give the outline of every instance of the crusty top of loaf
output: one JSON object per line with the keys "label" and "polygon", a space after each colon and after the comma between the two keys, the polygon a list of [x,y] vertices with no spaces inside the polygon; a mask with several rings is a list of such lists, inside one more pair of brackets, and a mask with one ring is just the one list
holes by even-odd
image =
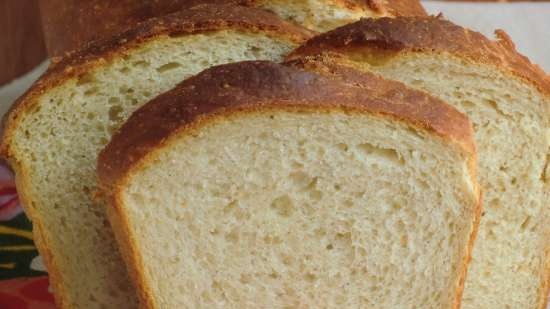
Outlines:
{"label": "crusty top of loaf", "polygon": [[263,32],[275,37],[280,37],[297,43],[304,41],[312,36],[313,32],[285,21],[273,14],[259,9],[229,5],[200,5],[193,8],[150,20],[115,37],[102,41],[96,42],[84,49],[73,53],[52,64],[48,70],[12,107],[4,119],[2,144],[0,150],[4,156],[9,156],[9,130],[16,122],[18,117],[28,108],[36,104],[35,98],[50,89],[67,80],[89,72],[93,68],[101,66],[111,59],[123,56],[141,43],[163,36],[181,36],[195,33],[229,29],[234,29],[253,32]]}
{"label": "crusty top of loaf", "polygon": [[237,29],[246,31],[271,33],[275,36],[280,36],[296,42],[302,42],[313,36],[314,32],[283,20],[273,13],[258,9],[235,5],[209,4],[203,4],[160,17],[150,19],[116,36],[93,43],[86,48],[70,54],[66,57],[54,62],[47,75],[52,71],[73,71],[75,66],[94,59],[108,57],[110,53],[121,54],[130,49],[136,44],[162,35],[179,36],[201,32],[213,31],[227,29]]}
{"label": "crusty top of loaf", "polygon": [[500,29],[496,31],[497,41],[490,40],[481,34],[456,25],[440,17],[429,16],[431,17],[400,17],[396,18],[364,19],[312,38],[290,54],[289,59],[299,56],[320,54],[325,52],[354,51],[367,48],[374,54],[379,54],[383,57],[389,57],[405,52],[421,52],[448,53],[458,57],[479,63],[494,65],[498,69],[506,71],[532,83],[543,93],[550,94],[550,79],[542,69],[517,52],[513,43],[506,33]]}
{"label": "crusty top of loaf", "polygon": [[[61,55],[65,52],[75,49],[84,42],[95,40],[113,35],[139,22],[181,10],[182,8],[204,3],[235,4],[254,6],[257,0],[163,0],[159,1],[141,0],[89,0],[85,1],[77,0],[49,0],[40,2],[43,15],[46,41],[51,56]],[[393,16],[426,15],[425,11],[418,0],[390,0],[386,1],[374,0],[326,0],[330,2],[336,2],[351,9],[367,8],[381,14],[386,12]]]}
{"label": "crusty top of loaf", "polygon": [[[105,149],[100,153],[98,161],[98,171],[101,185],[109,191],[126,178],[131,169],[139,164],[140,160],[156,149],[174,134],[183,130],[194,130],[210,118],[219,118],[239,112],[261,112],[268,113],[272,110],[287,111],[301,111],[314,110],[320,112],[343,110],[348,113],[365,113],[404,122],[414,128],[439,136],[451,144],[456,145],[471,157],[475,157],[475,150],[472,127],[467,117],[452,107],[427,95],[423,95],[419,92],[409,95],[407,88],[401,87],[392,82],[384,84],[382,79],[370,75],[364,75],[364,79],[375,78],[380,87],[385,87],[388,94],[388,99],[371,95],[369,91],[344,81],[265,61],[251,61],[223,65],[214,67],[184,81],[172,90],[157,97],[136,111],[115,135]],[[355,76],[351,80],[357,81],[359,77]]]}

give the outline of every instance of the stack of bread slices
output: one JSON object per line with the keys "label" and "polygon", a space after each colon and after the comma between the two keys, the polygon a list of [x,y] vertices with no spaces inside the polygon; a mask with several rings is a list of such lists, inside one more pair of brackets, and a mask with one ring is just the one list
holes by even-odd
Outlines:
{"label": "stack of bread slices", "polygon": [[19,193],[33,225],[35,241],[47,265],[59,309],[145,308],[154,309],[205,308],[338,308],[545,309],[550,280],[550,77],[516,51],[509,37],[499,30],[497,42],[438,17],[427,17],[417,0],[368,1],[321,0],[309,1],[187,1],[158,2],[164,9],[95,41],[55,61],[41,79],[14,105],[5,119],[0,151],[15,170]]}

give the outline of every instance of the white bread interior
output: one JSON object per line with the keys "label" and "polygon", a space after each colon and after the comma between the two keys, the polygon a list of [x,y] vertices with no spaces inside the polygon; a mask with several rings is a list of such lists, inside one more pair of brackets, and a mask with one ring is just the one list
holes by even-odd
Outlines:
{"label": "white bread interior", "polygon": [[23,197],[27,212],[34,223],[36,241],[45,245],[42,252],[56,279],[53,283],[56,292],[58,305],[64,308],[102,309],[107,308],[137,308],[136,300],[102,207],[92,202],[92,196],[96,190],[95,165],[98,152],[109,140],[111,135],[135,109],[155,96],[169,89],[185,78],[212,65],[242,60],[265,59],[280,61],[281,57],[294,47],[295,43],[284,38],[259,32],[255,33],[228,29],[182,36],[162,36],[133,46],[131,51],[105,59],[99,59],[84,76],[66,79],[36,97],[34,106],[20,115],[10,138],[10,150],[17,163],[13,165],[16,170],[19,188],[24,188]]}
{"label": "white bread interior", "polygon": [[444,100],[468,115],[474,125],[479,155],[479,170],[480,182],[484,195],[484,210],[478,235],[473,252],[473,259],[468,273],[462,305],[462,309],[514,309],[519,308],[544,309],[548,292],[550,261],[550,115],[549,111],[550,97],[542,93],[532,84],[492,66],[465,60],[447,54],[411,53],[394,57],[354,55],[350,58],[356,67],[375,72],[387,78],[401,81],[414,88],[420,89]]}
{"label": "white bread interior", "polygon": [[127,240],[138,255],[135,259],[142,274],[142,294],[150,295],[156,308],[452,308],[459,288],[457,278],[472,229],[472,221],[479,202],[465,155],[436,136],[412,129],[398,121],[362,114],[270,111],[245,113],[209,121],[191,132],[174,133],[163,145],[151,151],[129,174],[115,197],[117,204],[108,208],[111,218],[128,227]]}

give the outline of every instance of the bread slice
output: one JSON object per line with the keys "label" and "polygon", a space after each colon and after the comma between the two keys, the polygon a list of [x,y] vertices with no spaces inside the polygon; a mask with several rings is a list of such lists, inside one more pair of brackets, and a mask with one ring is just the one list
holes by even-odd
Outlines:
{"label": "bread slice", "polygon": [[400,16],[413,15],[426,15],[425,11],[418,0],[363,1],[351,0],[182,0],[160,0],[155,1],[145,0],[90,0],[86,1],[76,0],[49,0],[40,2],[40,7],[43,19],[46,41],[50,55],[59,55],[72,50],[86,42],[111,36],[126,28],[153,17],[158,17],[178,11],[185,7],[207,3],[229,4],[230,3],[262,8],[269,10],[288,20],[318,31],[325,31],[357,20],[362,17]]}
{"label": "bread slice", "polygon": [[108,210],[109,217],[137,281],[142,304],[149,308],[455,308],[481,207],[475,173],[475,149],[471,125],[465,116],[442,102],[416,91],[411,94],[403,85],[373,77],[389,93],[400,91],[404,96],[371,96],[369,92],[348,82],[360,80],[355,76],[342,76],[343,81],[268,62],[243,62],[211,68],[183,82],[172,90],[156,98],[134,113],[98,157],[98,170],[101,187],[111,204]]}
{"label": "bread slice", "polygon": [[18,188],[27,211],[34,224],[35,239],[48,267],[59,308],[136,308],[135,296],[130,286],[102,207],[93,204],[91,197],[96,188],[95,163],[98,152],[108,141],[111,135],[137,107],[186,78],[212,65],[247,59],[265,59],[278,60],[310,35],[309,31],[283,21],[271,13],[251,8],[231,6],[201,6],[149,21],[113,39],[92,46],[54,64],[50,69],[16,105],[7,118],[2,144],[2,153],[10,162],[16,173]]}
{"label": "bread slice", "polygon": [[439,17],[364,20],[316,37],[294,52],[290,58],[324,54],[342,63],[361,70],[376,72],[387,78],[398,80],[443,99],[467,114],[474,124],[479,151],[480,180],[484,194],[484,211],[465,290],[462,309],[545,309],[550,277],[550,110],[550,82],[548,76],[538,67],[516,52],[512,42],[504,32],[497,31],[498,41],[491,41],[480,34],[460,27]]}
{"label": "bread slice", "polygon": [[426,12],[418,0],[367,1],[345,0],[311,0],[307,1],[285,0],[248,0],[243,2],[247,2],[255,6],[272,11],[287,20],[289,20],[315,31],[324,32],[335,28],[358,20],[365,17],[381,17],[386,16],[390,17],[401,16],[425,16]]}

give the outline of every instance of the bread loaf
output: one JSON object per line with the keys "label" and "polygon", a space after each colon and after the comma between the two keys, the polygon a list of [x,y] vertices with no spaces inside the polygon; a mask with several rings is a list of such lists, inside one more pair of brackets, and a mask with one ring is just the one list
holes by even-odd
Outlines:
{"label": "bread loaf", "polygon": [[131,27],[152,17],[158,17],[178,11],[184,8],[206,3],[235,4],[250,6],[267,9],[278,14],[284,18],[314,30],[325,31],[345,24],[367,16],[374,17],[389,16],[426,15],[425,11],[418,0],[362,1],[350,0],[159,0],[154,1],[148,0],[89,0],[85,1],[77,0],[49,0],[40,2],[45,30],[46,42],[51,56],[61,55],[65,52],[73,50],[87,42],[112,36],[126,28]]}
{"label": "bread loaf", "polygon": [[[475,149],[471,125],[465,116],[449,106],[420,92],[410,91],[400,83],[388,82],[373,76],[347,76],[345,70],[337,77],[331,78],[267,62],[243,62],[215,67],[186,80],[172,90],[154,99],[134,113],[99,156],[98,170],[101,186],[111,204],[107,213],[129,259],[146,308],[456,308],[480,208],[475,172]],[[386,88],[372,93],[354,84],[362,79],[367,86],[375,84]]]}
{"label": "bread loaf", "polygon": [[484,195],[484,210],[465,289],[462,309],[469,309],[546,309],[550,274],[550,99],[550,80],[542,70],[516,51],[512,42],[504,32],[497,31],[498,41],[492,41],[477,33],[460,27],[440,18],[402,18],[394,19],[364,20],[316,37],[294,52],[291,58],[323,54],[334,61],[365,71],[375,72],[387,78],[394,79],[443,99],[468,115],[474,124],[479,152],[480,181]]}
{"label": "bread loaf", "polygon": [[136,308],[136,300],[102,207],[93,204],[92,197],[96,189],[95,164],[97,153],[108,141],[111,135],[137,107],[191,75],[195,74],[212,65],[248,59],[269,59],[277,61],[298,44],[310,36],[311,32],[283,21],[271,13],[251,8],[222,5],[204,5],[148,21],[116,37],[97,43],[54,64],[49,70],[17,103],[5,121],[1,152],[15,170],[18,189],[27,213],[33,221],[36,243],[47,264],[58,305],[62,309]]}

